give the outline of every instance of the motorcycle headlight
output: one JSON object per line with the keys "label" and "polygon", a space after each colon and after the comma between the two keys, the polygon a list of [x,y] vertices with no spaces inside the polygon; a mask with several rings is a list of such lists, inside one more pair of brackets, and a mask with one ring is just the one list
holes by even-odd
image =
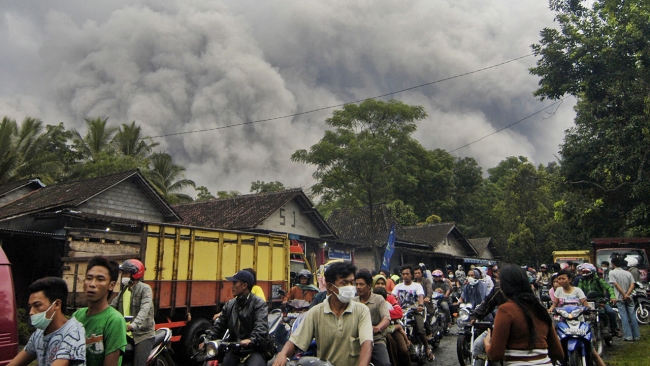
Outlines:
{"label": "motorcycle headlight", "polygon": [[205,345],[206,349],[206,356],[209,358],[213,358],[217,356],[218,350],[218,346],[217,342],[209,342]]}
{"label": "motorcycle headlight", "polygon": [[557,312],[564,318],[569,318],[570,316],[570,315],[566,310],[560,309],[556,309]]}
{"label": "motorcycle headlight", "polygon": [[468,321],[470,316],[470,312],[465,308],[459,310],[458,319],[464,322]]}
{"label": "motorcycle headlight", "polygon": [[578,308],[576,309],[575,309],[570,313],[571,317],[575,318],[579,317],[582,313],[583,309],[582,308]]}

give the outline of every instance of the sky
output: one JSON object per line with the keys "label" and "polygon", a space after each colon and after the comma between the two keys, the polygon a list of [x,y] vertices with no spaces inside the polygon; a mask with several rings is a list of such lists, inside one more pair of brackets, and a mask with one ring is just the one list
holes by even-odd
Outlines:
{"label": "sky", "polygon": [[[474,157],[485,171],[509,156],[525,156],[537,165],[555,161],[566,130],[573,125],[575,100],[569,98],[524,121],[461,149],[456,149],[492,133],[554,103],[533,97],[539,79],[527,71],[537,62],[533,55],[500,66],[403,92],[397,91],[481,69],[531,54],[531,44],[538,42],[542,28],[556,26],[546,0],[502,0],[302,1],[134,0],[90,1],[64,0],[39,2],[0,0],[0,43],[3,49],[0,59],[0,114],[20,121],[26,116],[40,118],[46,124],[64,123],[65,127],[85,131],[84,118],[108,117],[113,126],[136,121],[148,136],[157,136],[158,148],[171,154],[176,163],[186,167],[185,176],[212,191],[235,190],[248,194],[252,180],[281,181],[285,186],[309,188],[315,167],[291,162],[290,155],[298,149],[308,149],[323,137],[326,120],[336,108],[323,108],[387,94],[382,100],[394,99],[424,107],[429,117],[419,122],[415,137],[425,148],[453,150],[456,157]],[[322,110],[260,123],[180,135],[174,133],[209,129],[317,110]]]}

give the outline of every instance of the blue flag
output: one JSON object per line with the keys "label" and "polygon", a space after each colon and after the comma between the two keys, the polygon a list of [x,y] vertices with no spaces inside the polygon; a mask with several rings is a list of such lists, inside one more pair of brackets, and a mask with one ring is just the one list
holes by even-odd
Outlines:
{"label": "blue flag", "polygon": [[384,253],[384,257],[382,263],[381,269],[389,271],[390,269],[390,261],[395,249],[395,239],[396,241],[395,225],[393,224],[390,231],[388,238],[388,242]]}

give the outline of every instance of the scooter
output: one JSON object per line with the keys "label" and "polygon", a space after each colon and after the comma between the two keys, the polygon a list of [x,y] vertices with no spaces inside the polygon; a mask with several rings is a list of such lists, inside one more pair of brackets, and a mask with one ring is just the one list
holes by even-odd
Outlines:
{"label": "scooter", "polygon": [[576,305],[566,305],[554,310],[553,314],[555,322],[555,328],[563,348],[565,356],[564,364],[573,366],[584,365],[582,366],[592,365],[592,358],[591,354],[593,333],[590,324],[585,320],[585,316],[588,316],[592,310],[587,307]]}
{"label": "scooter", "polygon": [[[155,331],[154,340],[154,345],[148,357],[146,364],[148,366],[173,366],[175,365],[172,359],[173,352],[171,348],[170,342],[172,334],[171,330],[168,328],[161,328]],[[134,345],[131,338],[126,347],[125,352],[122,358],[122,366],[130,366],[133,364],[134,350]],[[126,322],[132,322],[134,318],[133,316],[125,316],[124,318]]]}

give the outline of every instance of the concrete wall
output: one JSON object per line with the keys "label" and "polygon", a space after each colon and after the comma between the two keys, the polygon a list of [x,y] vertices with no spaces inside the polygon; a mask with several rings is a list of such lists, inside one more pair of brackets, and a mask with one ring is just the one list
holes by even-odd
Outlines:
{"label": "concrete wall", "polygon": [[21,197],[26,195],[34,190],[33,188],[27,187],[22,187],[6,194],[2,196],[0,196],[0,206],[13,201]]}
{"label": "concrete wall", "polygon": [[455,238],[451,236],[447,236],[445,241],[442,242],[436,247],[435,252],[438,253],[444,253],[453,255],[458,256],[465,256],[465,251],[460,243]]}
{"label": "concrete wall", "polygon": [[130,180],[127,180],[104,192],[92,198],[85,203],[79,206],[78,210],[83,212],[132,219],[150,222],[163,222],[163,216],[158,208],[140,189],[137,185]]}
{"label": "concrete wall", "polygon": [[371,271],[380,269],[375,267],[373,253],[371,249],[365,249],[361,250],[357,248],[354,253],[354,262],[355,266],[359,269],[367,269]]}
{"label": "concrete wall", "polygon": [[312,223],[307,216],[303,215],[298,205],[293,201],[286,204],[271,215],[260,225],[255,228],[257,229],[261,229],[294,234],[316,238],[320,237],[318,230]]}

